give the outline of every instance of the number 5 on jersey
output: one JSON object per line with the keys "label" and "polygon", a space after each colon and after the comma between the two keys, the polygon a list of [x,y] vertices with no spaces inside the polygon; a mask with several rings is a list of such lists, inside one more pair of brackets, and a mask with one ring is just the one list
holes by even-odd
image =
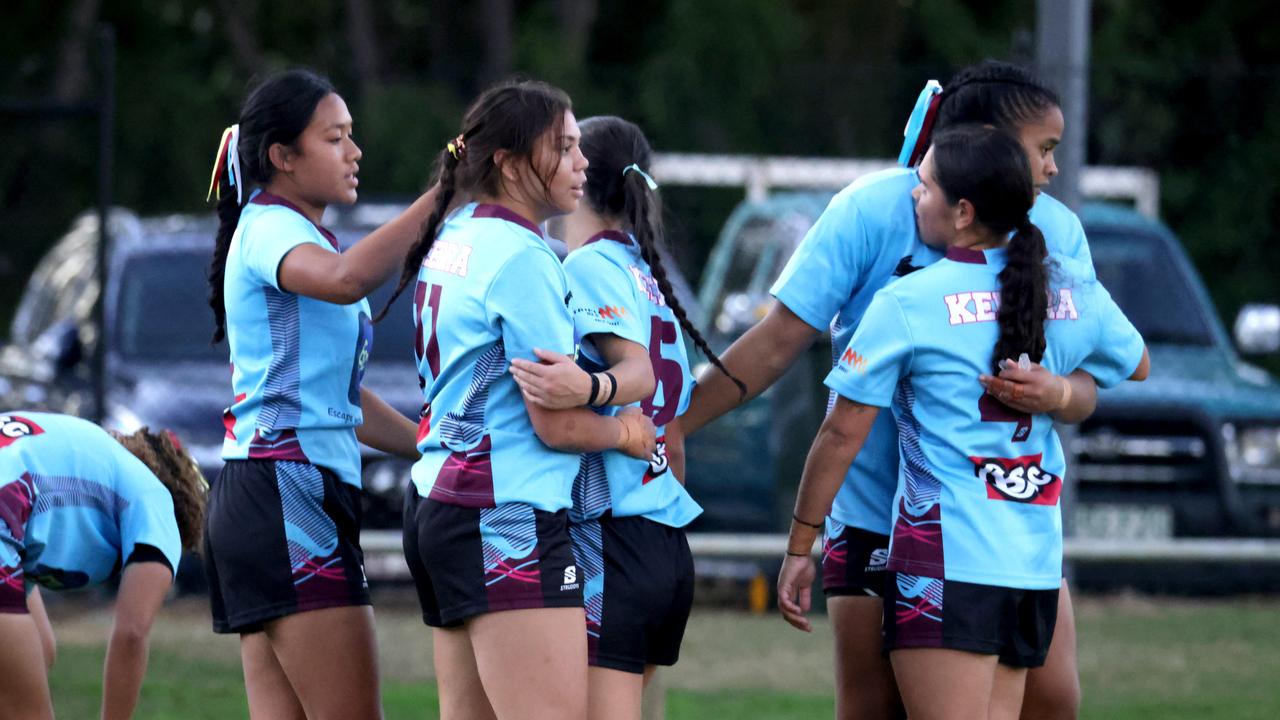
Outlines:
{"label": "number 5 on jersey", "polygon": [[[650,416],[654,425],[658,427],[664,426],[675,418],[684,382],[684,372],[681,363],[662,357],[662,345],[673,345],[679,341],[677,326],[656,316],[651,316],[651,334],[649,346],[649,354],[657,386],[654,393],[642,402],[641,407],[644,413]],[[662,403],[659,409],[655,403],[659,390],[662,394]]]}

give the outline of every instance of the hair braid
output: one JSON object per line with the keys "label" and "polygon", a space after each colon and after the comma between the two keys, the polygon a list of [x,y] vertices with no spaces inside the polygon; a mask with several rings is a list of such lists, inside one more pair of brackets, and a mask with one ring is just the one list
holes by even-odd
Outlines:
{"label": "hair braid", "polygon": [[230,187],[225,175],[219,179],[222,196],[216,206],[219,225],[215,238],[214,252],[207,275],[209,290],[208,302],[214,314],[215,327],[211,342],[216,345],[225,338],[225,327],[226,314],[224,292],[224,284],[226,264],[232,238],[238,226],[241,208],[237,201],[235,191]]}
{"label": "hair braid", "polygon": [[459,160],[447,150],[441,152],[437,160],[438,171],[437,178],[439,189],[434,208],[425,223],[419,238],[406,255],[401,274],[395,289],[381,310],[374,319],[375,322],[381,321],[388,313],[392,305],[408,285],[418,277],[422,263],[430,251],[451,203],[457,193],[456,172]]}
{"label": "hair braid", "polygon": [[621,218],[636,238],[641,253],[667,305],[671,309],[683,331],[710,362],[734,382],[743,398],[747,395],[746,385],[729,371],[698,330],[689,320],[673,289],[657,248],[664,236],[660,202],[655,192],[649,188],[647,178],[636,172],[624,172],[632,163],[647,173],[653,151],[639,127],[616,116],[591,117],[581,122],[583,152],[588,158],[586,197],[592,208],[602,215]]}

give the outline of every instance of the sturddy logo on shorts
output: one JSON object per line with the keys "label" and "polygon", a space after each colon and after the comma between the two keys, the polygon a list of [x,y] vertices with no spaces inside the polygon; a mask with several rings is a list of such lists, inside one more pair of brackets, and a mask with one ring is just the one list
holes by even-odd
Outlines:
{"label": "sturddy logo on shorts", "polygon": [[579,585],[577,581],[576,565],[570,565],[565,568],[563,576],[563,583],[560,587],[560,591],[565,591],[577,589]]}

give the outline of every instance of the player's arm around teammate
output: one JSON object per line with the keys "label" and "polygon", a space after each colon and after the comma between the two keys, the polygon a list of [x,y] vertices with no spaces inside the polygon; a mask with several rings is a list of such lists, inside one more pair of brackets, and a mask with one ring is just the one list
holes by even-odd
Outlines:
{"label": "player's arm around teammate", "polygon": [[[903,428],[901,470],[889,569],[895,571],[886,602],[886,643],[911,718],[1018,718],[1027,667],[1043,664],[1052,637],[1060,571],[1060,532],[1056,507],[1063,461],[1047,421],[984,408],[982,394],[969,387],[976,369],[1022,351],[1055,367],[1082,367],[1108,384],[1145,375],[1145,352],[1139,335],[1094,282],[1079,293],[1085,310],[1055,308],[1052,342],[1046,353],[1047,277],[1044,240],[1025,214],[1032,196],[1025,160],[1012,138],[995,129],[975,127],[939,137],[939,173],[934,173],[933,150],[926,156],[916,197],[921,234],[930,245],[947,248],[947,260],[877,294],[850,346],[851,358],[830,375],[827,382],[851,403],[892,404],[898,425]],[[802,522],[831,483],[803,483],[780,587],[789,621],[798,620],[802,576],[798,554],[808,551],[815,533]],[[998,343],[984,356],[982,346],[995,340],[997,313],[949,314],[938,298],[995,285],[999,288]],[[993,470],[975,475],[974,466],[998,462],[974,456],[1009,457],[1042,449],[1033,468],[1024,468],[1022,487]],[[861,444],[865,427],[853,423],[852,445]],[[1066,272],[1069,287],[1092,273]],[[842,463],[839,449],[828,443],[825,454]],[[825,460],[811,457],[810,467],[822,471]],[[1011,440],[1007,423],[1017,423]],[[1002,555],[986,550],[1006,546]],[[1000,503],[1014,498],[1027,504]]]}
{"label": "player's arm around teammate", "polygon": [[[675,664],[692,604],[693,564],[683,528],[702,511],[683,487],[683,452],[675,462],[669,453],[676,417],[687,405],[692,380],[683,338],[688,335],[714,365],[720,362],[689,321],[672,288],[657,247],[664,235],[657,184],[648,174],[653,151],[639,127],[621,118],[605,116],[583,120],[581,149],[589,161],[584,199],[576,210],[557,222],[570,251],[564,265],[571,292],[570,303],[582,371],[564,366],[526,369],[515,376],[529,396],[556,399],[568,405],[588,402],[604,415],[637,402],[656,427],[660,439],[654,456],[639,461],[612,452],[584,454],[574,484],[570,528],[584,586],[587,622],[589,715],[593,720],[640,718],[642,689],[658,666]],[[626,367],[631,358],[644,363],[633,372]],[[571,390],[575,371],[583,392]]]}
{"label": "player's arm around teammate", "polygon": [[236,125],[226,130],[214,169],[219,224],[209,276],[216,342],[226,337],[230,346],[234,402],[225,414],[224,468],[211,496],[205,556],[216,632],[239,634],[251,718],[381,718],[374,626],[360,548],[360,441],[409,458],[417,429],[360,385],[374,337],[366,295],[394,272],[436,197],[430,190],[401,215],[343,252],[333,234],[319,224],[328,205],[356,202],[361,151],[353,136],[354,123],[344,101],[327,80],[297,69],[271,76],[249,94]]}
{"label": "player's arm around teammate", "polygon": [[595,373],[587,373],[575,363],[572,357],[535,347],[538,362],[517,358],[512,361],[511,373],[527,398],[539,406],[549,409],[562,409],[585,406],[626,405],[651,396],[656,386],[647,349],[638,343],[609,334],[596,333],[591,339],[608,365],[608,370]]}
{"label": "player's arm around teammate", "polygon": [[[774,379],[832,318],[833,350],[843,352],[874,292],[894,277],[930,264],[939,254],[920,243],[910,194],[917,181],[914,171],[898,169],[881,172],[856,182],[837,195],[803,241],[772,291],[778,300],[771,312],[725,353],[729,366]],[[896,481],[897,429],[889,418],[881,417],[869,438],[869,446],[846,476],[827,523],[823,554],[824,591],[834,634],[838,717],[844,720],[870,720],[903,716],[891,670],[880,649],[884,567],[893,492]],[[1027,155],[1037,193],[1057,173],[1052,154],[1062,134],[1062,116],[1056,96],[1022,68],[1004,63],[983,63],[958,72],[942,93],[920,107],[936,113],[935,129],[947,124],[978,123],[1001,127],[1017,135]],[[1094,379],[1080,370],[1061,377],[1036,369],[1023,371],[1014,366],[982,377],[993,396],[1006,398],[1014,409],[1030,413],[1047,413],[1064,422],[1080,421],[1091,413],[1097,399]],[[1051,682],[1033,683],[1033,704],[1057,709],[1045,718],[1073,718],[1079,699],[1069,601],[1060,604],[1062,633],[1048,664],[1032,674],[1052,677]],[[1032,217],[1043,228],[1051,253],[1090,262],[1088,247],[1078,218],[1049,195],[1039,195]],[[687,420],[692,430],[734,405],[724,380],[711,375],[700,382]],[[920,155],[928,145],[928,136],[907,140]],[[753,393],[763,389],[747,378]]]}
{"label": "player's arm around teammate", "polygon": [[539,82],[510,82],[488,89],[467,109],[460,133],[437,159],[440,196],[417,242],[406,258],[399,289],[413,285],[419,373],[425,402],[412,485],[406,493],[404,549],[422,605],[424,622],[431,627],[442,718],[584,718],[588,708],[582,585],[569,534],[570,491],[579,462],[575,452],[617,449],[633,457],[649,457],[654,447],[652,423],[640,413],[603,417],[584,407],[550,411],[523,397],[507,368],[514,359],[536,360],[534,347],[565,355],[573,348],[573,326],[567,306],[569,290],[560,264],[541,236],[542,222],[575,209],[581,196],[586,166],[569,98],[560,90]]}

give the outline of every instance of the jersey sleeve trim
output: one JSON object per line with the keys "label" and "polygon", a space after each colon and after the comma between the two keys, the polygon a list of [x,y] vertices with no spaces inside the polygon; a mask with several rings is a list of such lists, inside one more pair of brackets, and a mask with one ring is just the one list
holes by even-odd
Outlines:
{"label": "jersey sleeve trim", "polygon": [[173,575],[174,569],[168,557],[158,548],[152,545],[144,543],[137,543],[132,552],[125,562],[125,566],[135,563],[144,562],[155,562],[164,564],[170,571]]}

